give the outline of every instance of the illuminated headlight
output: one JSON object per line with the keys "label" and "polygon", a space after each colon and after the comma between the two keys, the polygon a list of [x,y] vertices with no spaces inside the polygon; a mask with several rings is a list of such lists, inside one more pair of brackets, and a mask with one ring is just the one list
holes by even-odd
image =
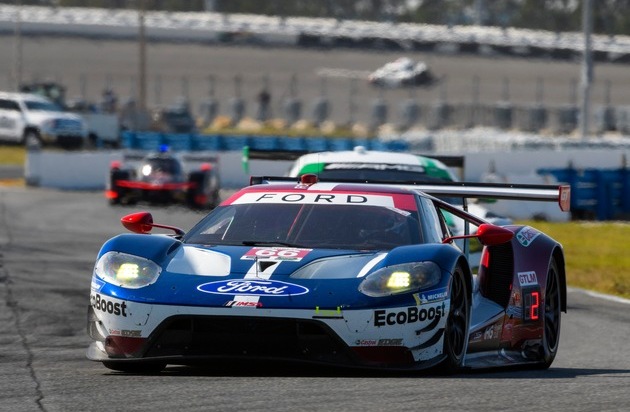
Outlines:
{"label": "illuminated headlight", "polygon": [[409,293],[436,285],[441,280],[441,271],[438,265],[432,262],[416,262],[389,266],[378,270],[366,277],[364,281],[359,285],[359,291],[367,296],[376,297],[381,297],[394,295],[404,293]]}
{"label": "illuminated headlight", "polygon": [[161,272],[161,268],[156,264],[150,260],[124,253],[116,252],[107,252],[98,261],[95,266],[95,274],[100,278],[109,283],[122,287],[135,289],[150,285],[156,281]]}

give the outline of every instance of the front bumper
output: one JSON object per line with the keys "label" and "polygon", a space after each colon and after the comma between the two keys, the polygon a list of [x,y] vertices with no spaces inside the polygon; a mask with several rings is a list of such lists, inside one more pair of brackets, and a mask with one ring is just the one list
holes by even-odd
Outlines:
{"label": "front bumper", "polygon": [[[394,308],[387,311],[379,309],[377,319],[374,310],[285,310],[250,307],[189,307],[142,304],[93,293],[88,313],[88,332],[94,341],[88,350],[87,358],[97,361],[135,362],[142,361],[153,362],[157,360],[172,364],[190,364],[202,360],[224,359],[276,360],[344,366],[401,369],[420,369],[430,367],[443,359],[443,337],[447,314],[448,301],[427,304],[414,308]],[[408,313],[436,313],[440,307],[442,316],[422,316],[406,317]]]}

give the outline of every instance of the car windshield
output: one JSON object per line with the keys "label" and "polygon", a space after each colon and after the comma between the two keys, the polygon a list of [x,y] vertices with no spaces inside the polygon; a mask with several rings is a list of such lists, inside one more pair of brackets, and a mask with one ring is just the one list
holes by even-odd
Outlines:
{"label": "car windshield", "polygon": [[61,107],[51,102],[40,101],[36,100],[25,100],[24,102],[27,108],[32,111],[52,111],[59,112],[63,111]]}
{"label": "car windshield", "polygon": [[172,175],[177,175],[181,173],[181,166],[178,160],[171,158],[166,157],[162,158],[149,158],[143,170],[147,170],[147,166],[149,166],[150,173],[164,173]]}
{"label": "car windshield", "polygon": [[234,204],[218,207],[187,234],[183,242],[198,244],[212,244],[276,246],[365,250],[390,249],[399,246],[421,243],[421,233],[417,212],[393,208],[377,206],[306,204]]}
{"label": "car windshield", "polygon": [[400,167],[382,165],[378,166],[370,165],[372,168],[367,168],[356,167],[345,169],[342,168],[328,169],[323,170],[317,173],[320,179],[332,181],[339,180],[365,180],[387,182],[436,181],[444,181],[444,179],[430,176],[423,172],[411,170],[405,170]]}

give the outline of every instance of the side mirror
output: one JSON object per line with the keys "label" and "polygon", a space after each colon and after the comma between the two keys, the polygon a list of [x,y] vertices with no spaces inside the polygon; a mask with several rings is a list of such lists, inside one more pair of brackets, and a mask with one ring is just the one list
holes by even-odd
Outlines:
{"label": "side mirror", "polygon": [[488,224],[481,224],[478,228],[476,235],[482,245],[491,246],[507,243],[513,238],[514,234],[513,232],[509,230],[499,226]]}
{"label": "side mirror", "polygon": [[146,234],[150,233],[153,227],[163,228],[164,229],[173,230],[177,236],[182,236],[186,233],[184,231],[176,227],[165,225],[157,224],[153,222],[152,214],[148,212],[138,212],[124,216],[121,220],[122,225],[129,230],[135,233],[142,234]]}
{"label": "side mirror", "polygon": [[130,214],[121,218],[121,222],[124,227],[132,232],[142,234],[146,234],[151,232],[153,225],[153,218],[151,213],[147,212],[139,212],[137,213]]}
{"label": "side mirror", "polygon": [[514,234],[513,232],[505,228],[498,226],[486,223],[479,225],[476,234],[453,236],[444,239],[441,243],[449,243],[454,240],[458,239],[473,238],[478,238],[481,244],[488,246],[492,246],[507,243],[513,238]]}

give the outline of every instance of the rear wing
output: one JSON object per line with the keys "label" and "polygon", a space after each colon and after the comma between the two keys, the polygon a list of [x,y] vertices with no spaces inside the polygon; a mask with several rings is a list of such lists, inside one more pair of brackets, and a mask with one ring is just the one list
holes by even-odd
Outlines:
{"label": "rear wing", "polygon": [[320,182],[346,184],[375,184],[403,188],[410,190],[420,191],[436,197],[453,197],[466,199],[473,198],[501,199],[531,201],[557,202],[561,210],[566,212],[570,211],[570,185],[511,184],[468,182],[417,182],[413,181],[401,182],[353,180],[342,180],[328,181],[324,179],[310,178],[315,175],[307,175],[301,179],[295,178],[260,176],[250,178],[250,184],[296,183],[309,184]]}

